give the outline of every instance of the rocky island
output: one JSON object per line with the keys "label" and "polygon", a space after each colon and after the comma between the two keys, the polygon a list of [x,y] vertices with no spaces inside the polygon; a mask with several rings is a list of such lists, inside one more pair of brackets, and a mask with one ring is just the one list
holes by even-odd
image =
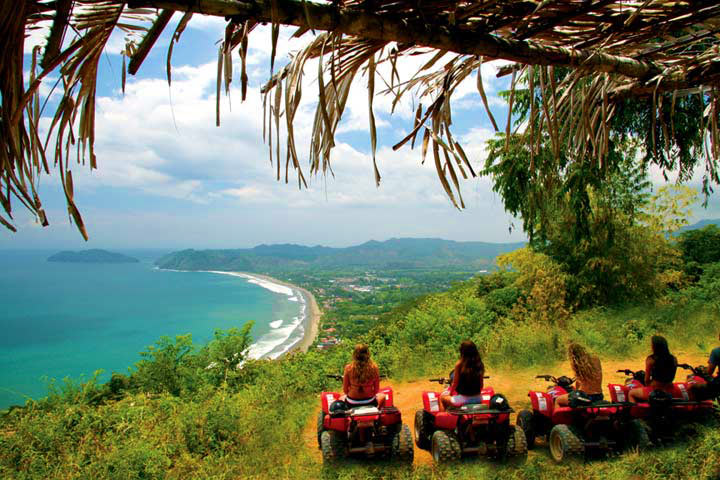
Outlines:
{"label": "rocky island", "polygon": [[49,257],[46,261],[53,262],[82,263],[139,263],[138,259],[118,253],[108,251],[100,249],[90,249],[79,251],[62,251]]}

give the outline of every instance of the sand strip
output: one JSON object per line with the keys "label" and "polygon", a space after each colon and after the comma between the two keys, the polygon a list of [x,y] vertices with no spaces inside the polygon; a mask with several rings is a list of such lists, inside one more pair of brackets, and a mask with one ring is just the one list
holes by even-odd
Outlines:
{"label": "sand strip", "polygon": [[308,290],[293,284],[262,274],[246,272],[236,272],[252,277],[260,278],[269,282],[285,286],[298,291],[304,296],[307,307],[304,323],[304,335],[300,342],[293,346],[289,351],[299,350],[305,353],[314,342],[317,337],[321,315],[321,312],[314,296]]}

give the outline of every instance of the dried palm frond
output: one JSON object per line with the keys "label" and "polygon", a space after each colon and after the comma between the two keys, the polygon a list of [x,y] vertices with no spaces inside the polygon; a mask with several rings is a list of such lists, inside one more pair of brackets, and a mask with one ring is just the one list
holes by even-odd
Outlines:
{"label": "dried palm frond", "polygon": [[[177,10],[185,14],[176,22],[167,55],[167,77],[171,80],[170,56],[194,12],[225,17],[228,23],[218,54],[217,105],[216,122],[220,122],[219,95],[231,85],[233,52],[237,51],[241,62],[241,91],[244,100],[247,90],[246,57],[249,37],[258,23],[271,23],[270,80],[263,91],[265,108],[264,133],[278,180],[281,176],[281,138],[285,140],[285,182],[292,166],[300,186],[307,184],[295,142],[294,122],[302,97],[304,68],[309,60],[317,61],[317,102],[308,158],[311,174],[332,172],[331,153],[350,90],[359,73],[367,74],[369,125],[375,182],[381,179],[376,159],[377,137],[373,100],[376,95],[391,95],[393,109],[409,94],[419,98],[411,132],[395,144],[396,149],[409,143],[412,148],[421,133],[420,156],[424,160],[430,150],[440,183],[454,205],[463,207],[459,178],[475,175],[470,159],[452,133],[452,99],[460,84],[476,75],[478,93],[494,129],[499,129],[489,105],[480,69],[484,62],[500,59],[516,62],[500,69],[499,75],[513,74],[505,136],[513,134],[513,110],[520,107],[520,96],[529,99],[529,121],[514,128],[528,127],[530,162],[546,140],[557,155],[561,150],[575,161],[606,165],[611,147],[611,131],[618,117],[627,114],[628,99],[647,98],[644,110],[647,158],[665,169],[679,168],[686,177],[697,165],[675,141],[683,135],[678,116],[696,115],[701,143],[692,152],[704,155],[706,189],[718,182],[720,93],[720,5],[714,0],[643,0],[481,1],[347,0],[343,2],[281,0],[0,0],[0,33],[6,52],[0,59],[0,203],[4,210],[0,223],[13,230],[13,203],[18,202],[35,214],[42,225],[48,224],[36,189],[39,177],[50,170],[50,156],[60,175],[71,218],[87,238],[74,198],[70,153],[74,147],[77,161],[96,169],[94,119],[98,60],[114,30],[124,31],[128,39],[123,54],[130,60],[126,70],[136,73]],[[275,64],[280,25],[299,26],[296,36],[313,31],[305,47],[278,71]],[[39,85],[53,72],[57,72],[62,93],[48,131],[41,136],[39,124],[42,113]],[[48,35],[45,47],[31,52],[24,52],[25,35],[42,28]],[[416,73],[398,69],[400,57],[428,53],[428,60]],[[378,67],[387,65],[390,70],[388,88],[377,92]],[[22,78],[25,53],[33,54],[29,81]],[[126,71],[123,59],[122,83],[124,88]]]}

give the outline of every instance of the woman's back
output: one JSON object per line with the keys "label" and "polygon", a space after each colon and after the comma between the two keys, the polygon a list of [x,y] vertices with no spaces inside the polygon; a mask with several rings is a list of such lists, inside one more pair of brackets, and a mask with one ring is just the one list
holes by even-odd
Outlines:
{"label": "woman's back", "polygon": [[654,354],[649,356],[652,363],[651,380],[663,384],[668,384],[672,383],[675,377],[677,368],[677,359],[672,355],[658,355]]}
{"label": "woman's back", "polygon": [[369,367],[372,371],[365,379],[359,378],[359,374],[352,364],[347,364],[344,371],[343,386],[344,393],[351,398],[358,399],[362,399],[369,398],[375,395],[379,389],[379,370],[377,366],[373,364]]}
{"label": "woman's back", "polygon": [[460,361],[455,369],[455,378],[456,378],[454,390],[460,395],[471,396],[479,395],[483,387],[483,381],[484,371],[476,367],[477,368],[467,367],[465,369]]}

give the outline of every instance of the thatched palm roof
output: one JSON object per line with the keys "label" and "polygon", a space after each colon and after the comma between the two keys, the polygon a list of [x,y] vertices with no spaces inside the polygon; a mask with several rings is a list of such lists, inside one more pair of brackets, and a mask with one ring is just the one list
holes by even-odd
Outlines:
{"label": "thatched palm roof", "polygon": [[[168,77],[170,81],[170,56],[192,14],[216,15],[227,19],[226,35],[219,51],[218,89],[232,81],[232,55],[238,51],[242,67],[243,98],[246,91],[245,57],[253,29],[260,23],[272,24],[273,57],[269,83],[263,88],[267,110],[268,142],[279,180],[283,162],[286,182],[292,166],[301,185],[306,182],[293,134],[293,120],[301,99],[303,67],[308,60],[320,58],[318,100],[309,159],[311,174],[328,169],[335,135],[352,82],[358,73],[367,75],[373,157],[377,140],[372,109],[377,65],[385,61],[393,66],[388,91],[398,99],[412,90],[427,104],[418,108],[412,131],[394,147],[420,142],[423,158],[430,150],[441,182],[452,202],[461,206],[458,177],[476,175],[460,144],[452,137],[450,100],[456,87],[489,60],[500,59],[516,62],[501,69],[499,75],[512,75],[512,92],[520,84],[530,92],[530,136],[571,152],[577,160],[603,163],[608,152],[609,126],[618,105],[628,98],[652,98],[652,130],[672,131],[676,99],[695,94],[703,106],[701,124],[706,133],[702,151],[707,179],[717,183],[720,64],[720,4],[715,0],[677,1],[655,0],[552,0],[536,1],[356,0],[327,2],[303,0],[0,0],[0,38],[5,46],[0,62],[0,91],[2,98],[0,129],[0,199],[6,216],[0,215],[0,222],[12,230],[12,205],[18,200],[47,224],[35,187],[38,177],[57,164],[72,217],[86,237],[81,217],[73,201],[70,146],[78,148],[77,158],[95,168],[94,137],[95,84],[100,54],[115,28],[128,32],[127,71],[135,75],[165,27],[175,29],[168,57]],[[54,115],[51,131],[41,137],[38,124],[42,109],[38,86],[51,71],[59,72],[64,94]],[[274,61],[279,25],[298,26],[297,37],[311,30],[306,48],[295,55],[287,66],[276,72]],[[24,36],[34,28],[47,28],[47,44],[34,52],[30,81],[23,81]],[[398,56],[419,53],[435,53],[419,72],[400,72],[394,67]],[[477,74],[478,88],[493,126],[500,128],[487,105],[481,75]],[[663,146],[653,132],[651,149],[673,149],[666,133]],[[285,129],[284,159],[280,147],[280,128]],[[569,74],[557,75],[558,67],[567,67]],[[504,132],[511,135],[510,114]],[[515,94],[509,94],[511,110]]]}

